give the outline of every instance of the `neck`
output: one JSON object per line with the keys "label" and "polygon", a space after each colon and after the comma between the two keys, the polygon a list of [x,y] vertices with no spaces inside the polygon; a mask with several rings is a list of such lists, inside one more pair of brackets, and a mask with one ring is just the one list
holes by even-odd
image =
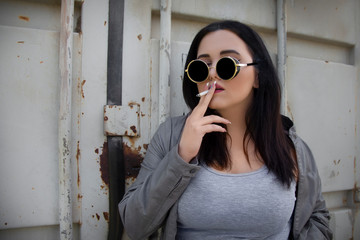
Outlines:
{"label": "neck", "polygon": [[228,147],[232,148],[234,146],[243,146],[243,140],[246,130],[246,126],[245,115],[246,111],[239,108],[235,108],[237,109],[222,110],[218,111],[222,117],[223,117],[231,122],[231,124],[227,125],[227,131],[231,138],[231,142],[232,142],[231,146]]}

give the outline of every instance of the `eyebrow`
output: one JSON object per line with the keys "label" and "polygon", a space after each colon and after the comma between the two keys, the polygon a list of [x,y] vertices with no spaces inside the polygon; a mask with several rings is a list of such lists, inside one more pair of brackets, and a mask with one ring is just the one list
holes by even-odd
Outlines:
{"label": "eyebrow", "polygon": [[[220,52],[220,55],[226,55],[224,54],[234,53],[240,56],[241,56],[241,54],[235,50],[229,49],[228,50],[224,50]],[[198,58],[206,58],[211,56],[208,54],[202,54],[197,57]]]}
{"label": "eyebrow", "polygon": [[235,50],[230,49],[228,50],[224,50],[220,52],[220,55],[226,55],[224,54],[234,53],[240,56],[241,56],[241,54]]}

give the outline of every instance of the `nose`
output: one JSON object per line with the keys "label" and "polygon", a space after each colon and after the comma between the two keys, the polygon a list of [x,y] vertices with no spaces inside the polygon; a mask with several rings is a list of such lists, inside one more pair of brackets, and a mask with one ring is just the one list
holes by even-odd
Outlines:
{"label": "nose", "polygon": [[209,81],[211,82],[213,80],[218,79],[217,72],[216,73],[216,68],[215,66],[211,66],[210,68],[209,66]]}

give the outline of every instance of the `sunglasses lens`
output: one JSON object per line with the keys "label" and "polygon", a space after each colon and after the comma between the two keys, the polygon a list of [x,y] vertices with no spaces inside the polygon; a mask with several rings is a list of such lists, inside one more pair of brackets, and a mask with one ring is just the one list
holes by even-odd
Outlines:
{"label": "sunglasses lens", "polygon": [[190,63],[188,67],[188,74],[189,78],[196,82],[201,82],[206,80],[208,76],[209,73],[207,65],[203,61],[197,60],[194,61]]}
{"label": "sunglasses lens", "polygon": [[229,80],[233,78],[236,72],[236,67],[235,63],[232,59],[228,58],[223,58],[219,60],[216,66],[216,70],[219,77],[224,80]]}

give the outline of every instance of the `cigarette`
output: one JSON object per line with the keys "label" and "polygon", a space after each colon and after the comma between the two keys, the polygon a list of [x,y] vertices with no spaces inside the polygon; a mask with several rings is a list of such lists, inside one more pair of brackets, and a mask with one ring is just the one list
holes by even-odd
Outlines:
{"label": "cigarette", "polygon": [[[211,85],[209,89],[204,91],[197,94],[196,96],[199,97],[206,95],[210,90],[212,87]],[[209,87],[210,83],[209,82],[205,85],[208,87]],[[212,84],[215,86],[216,82],[216,81]]]}
{"label": "cigarette", "polygon": [[209,91],[210,90],[205,90],[207,91],[204,91],[196,95],[196,97],[200,97],[206,95]]}

